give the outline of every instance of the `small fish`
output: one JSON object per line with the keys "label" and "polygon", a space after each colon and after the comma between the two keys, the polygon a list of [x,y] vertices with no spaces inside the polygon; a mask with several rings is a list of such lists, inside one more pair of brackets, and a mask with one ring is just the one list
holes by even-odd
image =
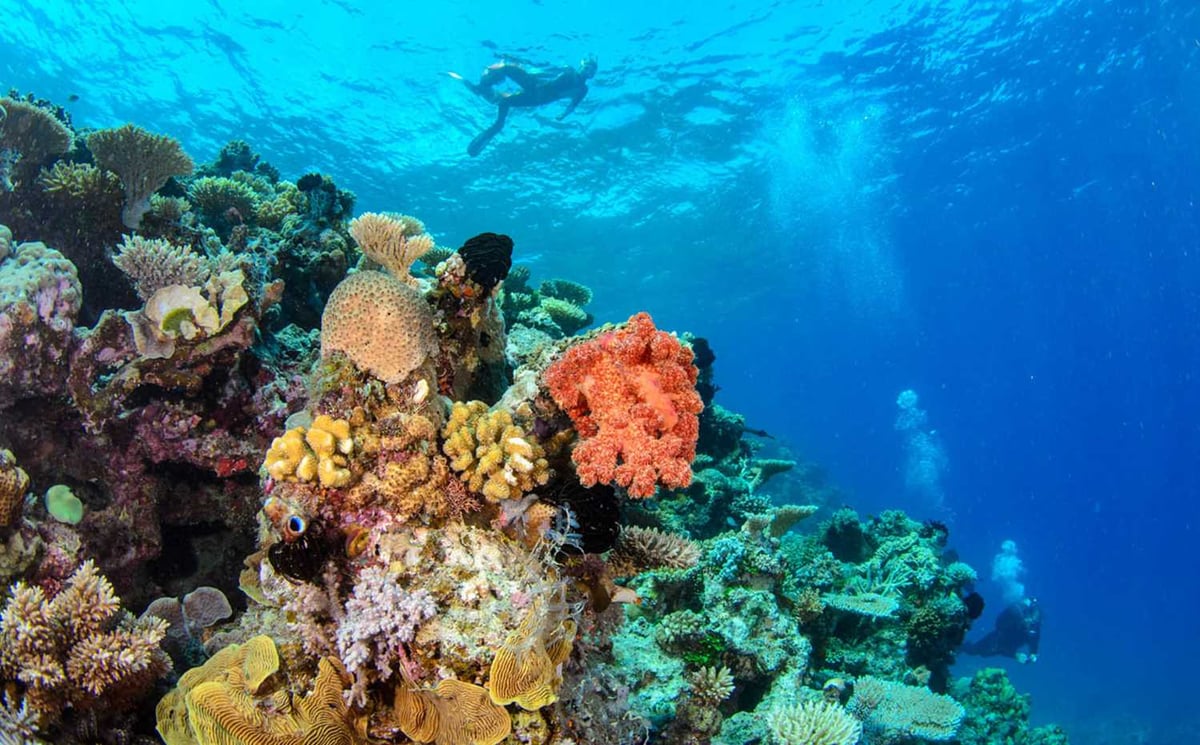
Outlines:
{"label": "small fish", "polygon": [[67,101],[72,103],[78,101],[81,97],[78,95],[73,93],[68,95]]}

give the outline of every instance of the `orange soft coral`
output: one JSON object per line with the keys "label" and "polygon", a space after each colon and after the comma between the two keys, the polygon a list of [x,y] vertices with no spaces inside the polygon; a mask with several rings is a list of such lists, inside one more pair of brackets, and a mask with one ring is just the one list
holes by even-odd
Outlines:
{"label": "orange soft coral", "polygon": [[626,487],[633,498],[652,497],[657,483],[677,489],[691,483],[690,463],[694,458],[698,432],[698,415],[704,406],[695,388],[698,373],[691,352],[674,337],[656,329],[648,313],[638,313],[623,326],[572,347],[546,370],[544,379],[553,398],[571,418],[581,439],[572,455],[581,484],[611,483]]}

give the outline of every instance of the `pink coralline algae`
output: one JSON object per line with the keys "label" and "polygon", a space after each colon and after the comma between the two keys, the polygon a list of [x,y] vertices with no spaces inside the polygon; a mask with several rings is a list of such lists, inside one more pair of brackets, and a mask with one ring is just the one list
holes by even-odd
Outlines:
{"label": "pink coralline algae", "polygon": [[10,256],[0,260],[0,410],[22,399],[61,394],[67,373],[67,360],[74,342],[75,320],[82,303],[82,292],[75,268],[61,253],[38,242],[20,244]]}

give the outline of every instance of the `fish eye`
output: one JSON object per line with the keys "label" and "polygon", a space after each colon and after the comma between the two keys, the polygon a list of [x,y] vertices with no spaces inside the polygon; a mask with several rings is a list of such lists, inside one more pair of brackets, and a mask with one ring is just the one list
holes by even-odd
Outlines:
{"label": "fish eye", "polygon": [[288,517],[286,524],[287,531],[296,535],[304,534],[307,526],[305,521],[302,517],[295,515]]}

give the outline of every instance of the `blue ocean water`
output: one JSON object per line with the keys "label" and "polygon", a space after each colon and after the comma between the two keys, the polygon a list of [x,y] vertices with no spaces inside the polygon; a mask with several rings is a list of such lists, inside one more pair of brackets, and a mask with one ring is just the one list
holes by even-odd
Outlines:
{"label": "blue ocean water", "polygon": [[[717,353],[718,399],[803,457],[820,463],[862,513],[897,507],[949,523],[956,549],[985,576],[1003,540],[1019,545],[1027,591],[1041,599],[1046,617],[1040,661],[1009,668],[1017,686],[1035,694],[1035,722],[1058,721],[1081,743],[1198,742],[1200,721],[1191,703],[1199,646],[1197,383],[1200,278],[1196,172],[1200,172],[1200,9],[1187,2],[628,2],[357,3],[341,2],[76,3],[12,0],[0,25],[0,84],[69,104],[77,126],[109,126],[128,121],[178,137],[198,161],[211,158],[228,139],[243,138],[290,178],[320,168],[357,193],[359,210],[397,209],[417,215],[448,245],[486,229],[514,235],[518,260],[540,275],[584,280],[597,292],[592,312],[609,321],[648,309],[661,327],[706,335]],[[519,111],[478,159],[464,150],[493,112],[445,72],[469,75],[506,56],[536,65],[571,65],[587,52],[599,57],[599,73],[579,110],[557,123],[561,102],[536,112]],[[898,395],[912,389],[925,416],[916,428],[896,428]],[[983,582],[994,613],[1002,588]]]}

